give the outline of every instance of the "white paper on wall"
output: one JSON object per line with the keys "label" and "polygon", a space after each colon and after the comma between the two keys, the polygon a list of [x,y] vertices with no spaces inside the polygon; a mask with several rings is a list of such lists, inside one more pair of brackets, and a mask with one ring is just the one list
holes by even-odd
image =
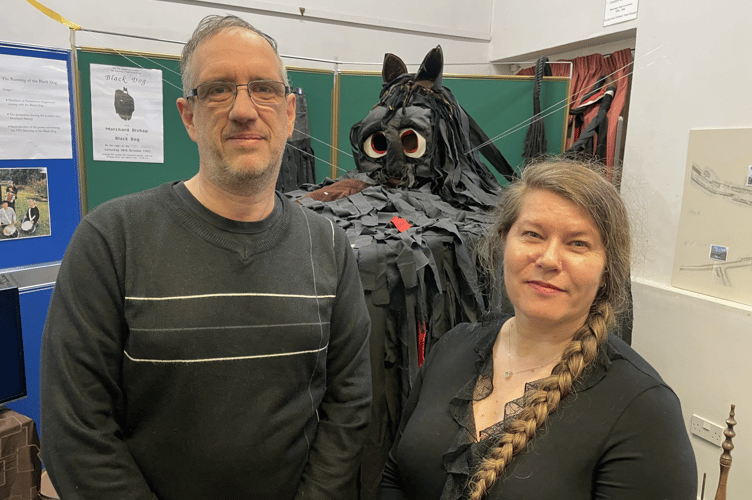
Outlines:
{"label": "white paper on wall", "polygon": [[90,69],[93,157],[94,161],[164,163],[164,141],[162,75],[162,70],[91,64]]}
{"label": "white paper on wall", "polygon": [[0,58],[0,144],[0,159],[72,159],[72,136],[68,71],[66,61],[33,57],[24,57],[2,54]]}

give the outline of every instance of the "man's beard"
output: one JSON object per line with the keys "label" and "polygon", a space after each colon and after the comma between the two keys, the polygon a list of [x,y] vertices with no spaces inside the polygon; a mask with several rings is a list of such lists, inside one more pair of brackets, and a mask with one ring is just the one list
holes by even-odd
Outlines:
{"label": "man's beard", "polygon": [[252,168],[248,169],[241,167],[235,168],[220,155],[215,154],[210,161],[214,164],[209,170],[209,180],[215,185],[237,194],[244,194],[263,191],[270,184],[275,187],[279,172],[285,145],[277,151],[271,151],[271,156],[262,169]]}

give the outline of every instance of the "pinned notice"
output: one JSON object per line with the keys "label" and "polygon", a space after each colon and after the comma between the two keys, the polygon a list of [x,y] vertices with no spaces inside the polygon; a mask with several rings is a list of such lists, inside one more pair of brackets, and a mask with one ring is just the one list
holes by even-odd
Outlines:
{"label": "pinned notice", "polygon": [[624,22],[633,20],[637,18],[638,10],[638,0],[606,0],[606,4],[604,18],[604,27],[613,25]]}
{"label": "pinned notice", "polygon": [[164,163],[162,74],[160,70],[92,64],[90,67],[93,156],[94,161],[107,161],[145,163]]}
{"label": "pinned notice", "polygon": [[72,145],[72,135],[67,63],[62,60],[4,55],[0,56],[0,142],[3,146],[0,150],[0,159],[71,159],[73,154]]}

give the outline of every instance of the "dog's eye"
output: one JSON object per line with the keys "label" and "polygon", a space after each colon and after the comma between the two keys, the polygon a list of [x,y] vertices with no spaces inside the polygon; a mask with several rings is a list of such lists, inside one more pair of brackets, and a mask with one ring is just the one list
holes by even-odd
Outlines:
{"label": "dog's eye", "polygon": [[412,128],[410,128],[400,130],[400,137],[403,149],[405,155],[411,158],[420,158],[425,154],[426,148],[426,139]]}
{"label": "dog's eye", "polygon": [[379,158],[385,156],[388,148],[388,141],[385,135],[381,132],[376,132],[365,140],[363,150],[370,158]]}

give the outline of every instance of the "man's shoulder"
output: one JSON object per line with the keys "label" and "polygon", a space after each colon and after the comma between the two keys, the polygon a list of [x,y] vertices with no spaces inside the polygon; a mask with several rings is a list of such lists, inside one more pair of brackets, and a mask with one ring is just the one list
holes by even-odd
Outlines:
{"label": "man's shoulder", "polygon": [[317,234],[323,233],[329,235],[338,234],[344,237],[345,231],[337,224],[327,217],[303,206],[282,194],[279,197],[283,202],[293,218],[298,220],[312,229]]}

